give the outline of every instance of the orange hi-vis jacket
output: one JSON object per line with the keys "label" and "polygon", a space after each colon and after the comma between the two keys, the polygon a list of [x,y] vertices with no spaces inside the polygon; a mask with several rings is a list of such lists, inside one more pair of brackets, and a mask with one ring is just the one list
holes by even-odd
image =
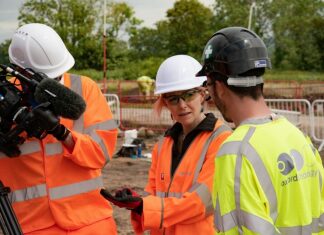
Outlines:
{"label": "orange hi-vis jacket", "polygon": [[105,98],[95,82],[86,77],[69,74],[64,74],[64,85],[81,95],[86,103],[86,109],[79,119],[75,121],[61,118],[61,123],[71,130],[75,145],[71,153],[62,144],[51,135],[46,136],[42,141],[32,137],[20,146],[21,156],[12,159],[0,152],[0,180],[12,190],[9,197],[24,233],[46,228],[55,224],[63,229],[74,230],[112,216],[112,207],[98,192],[103,185],[101,170],[110,159],[114,152],[117,138],[117,127]]}
{"label": "orange hi-vis jacket", "polygon": [[152,235],[158,234],[183,235],[214,234],[213,221],[213,208],[211,196],[214,170],[214,162],[216,154],[220,146],[231,133],[230,128],[224,125],[222,121],[217,120],[213,131],[202,131],[194,138],[186,151],[172,177],[171,174],[172,148],[174,141],[170,136],[166,136],[159,142],[155,146],[152,153],[152,162],[149,174],[148,184],[144,190],[150,195],[143,197],[143,214],[139,220],[136,213],[132,211],[132,224],[136,234],[142,234],[144,230],[150,230]]}

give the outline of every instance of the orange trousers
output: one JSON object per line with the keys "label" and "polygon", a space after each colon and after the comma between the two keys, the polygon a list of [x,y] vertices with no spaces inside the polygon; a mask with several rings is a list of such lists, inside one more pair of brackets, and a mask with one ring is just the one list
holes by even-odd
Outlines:
{"label": "orange trousers", "polygon": [[117,235],[117,229],[116,224],[112,216],[109,218],[105,219],[84,227],[74,230],[65,230],[61,228],[56,225],[51,226],[51,227],[40,230],[34,231],[29,233],[25,233],[25,235],[108,235],[106,234],[113,235]]}

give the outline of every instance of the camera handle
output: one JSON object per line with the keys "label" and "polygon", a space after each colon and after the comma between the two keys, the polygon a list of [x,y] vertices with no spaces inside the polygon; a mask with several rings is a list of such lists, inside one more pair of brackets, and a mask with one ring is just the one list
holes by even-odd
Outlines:
{"label": "camera handle", "polygon": [[8,198],[8,193],[10,192],[10,188],[9,187],[5,187],[1,181],[0,182],[0,226],[2,230],[5,235],[23,235],[23,233],[17,219],[10,202]]}

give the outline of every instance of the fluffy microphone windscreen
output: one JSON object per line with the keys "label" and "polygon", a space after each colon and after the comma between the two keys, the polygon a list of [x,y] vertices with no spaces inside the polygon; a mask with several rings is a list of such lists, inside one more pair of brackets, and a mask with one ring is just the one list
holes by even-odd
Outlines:
{"label": "fluffy microphone windscreen", "polygon": [[37,86],[34,93],[35,100],[39,103],[50,102],[52,111],[57,115],[68,119],[77,120],[82,114],[85,110],[86,104],[84,100],[81,96],[70,89],[64,86],[58,82],[52,79],[43,79]]}

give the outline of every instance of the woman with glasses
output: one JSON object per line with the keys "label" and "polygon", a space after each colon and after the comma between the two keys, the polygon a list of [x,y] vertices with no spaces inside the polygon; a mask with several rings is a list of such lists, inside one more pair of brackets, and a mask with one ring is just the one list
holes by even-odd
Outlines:
{"label": "woman with glasses", "polygon": [[155,146],[152,153],[152,163],[149,172],[148,184],[145,189],[147,196],[139,197],[135,192],[127,188],[120,190],[113,196],[103,189],[101,194],[117,206],[131,209],[132,223],[136,234],[141,234],[146,230],[150,230],[152,234],[168,234],[183,235],[214,234],[213,221],[213,208],[211,196],[214,167],[214,160],[218,149],[231,132],[230,128],[226,126],[211,113],[203,113],[206,99],[206,88],[202,85],[206,81],[206,77],[195,78],[196,73],[201,69],[200,63],[190,56],[184,55],[177,55],[166,59],[160,66],[156,78],[155,94],[160,95],[154,106],[154,110],[160,115],[163,108],[167,109],[175,123],[165,133],[163,138]]}

